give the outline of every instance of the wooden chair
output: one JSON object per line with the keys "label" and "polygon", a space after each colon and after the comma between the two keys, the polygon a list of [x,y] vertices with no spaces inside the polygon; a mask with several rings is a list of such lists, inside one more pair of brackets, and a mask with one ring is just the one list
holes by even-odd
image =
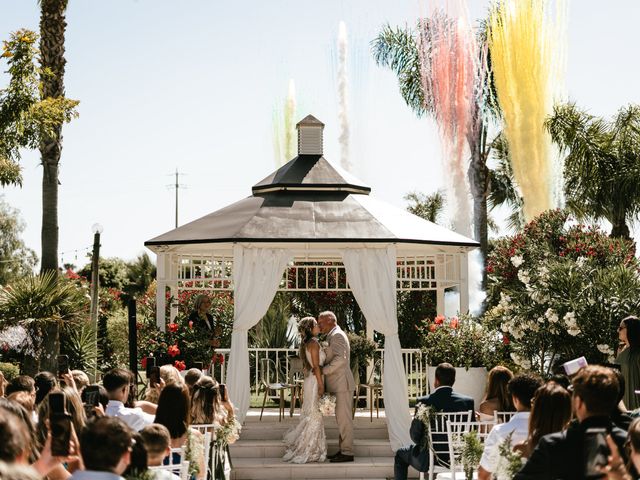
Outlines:
{"label": "wooden chair", "polygon": [[375,402],[376,414],[376,418],[379,418],[379,406],[380,398],[382,398],[383,388],[381,380],[381,360],[379,359],[375,361],[366,383],[356,385],[356,393],[354,397],[354,401],[353,416],[355,416],[355,412],[358,400],[362,398],[361,393],[364,389],[365,394],[364,398],[368,398],[370,411],[370,421],[373,422],[373,412],[374,404]]}
{"label": "wooden chair", "polygon": [[289,368],[287,378],[287,383],[292,386],[291,402],[290,409],[290,417],[294,415],[296,400],[302,409],[303,397],[304,371],[304,367],[302,359],[297,356],[289,358]]}
{"label": "wooden chair", "polygon": [[[262,419],[263,413],[266,402],[268,396],[273,399],[279,399],[279,421],[281,421],[284,416],[284,397],[285,391],[289,390],[292,392],[295,386],[287,383],[283,383],[276,381],[280,378],[285,377],[280,372],[275,362],[268,358],[262,358],[260,361],[260,370],[261,382],[260,389],[264,390],[264,394],[260,417],[260,422]],[[272,391],[274,395],[269,395]]]}

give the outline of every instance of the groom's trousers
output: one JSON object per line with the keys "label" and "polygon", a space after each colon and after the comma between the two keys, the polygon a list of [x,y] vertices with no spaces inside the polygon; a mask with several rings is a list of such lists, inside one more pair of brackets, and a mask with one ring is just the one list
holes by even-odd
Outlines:
{"label": "groom's trousers", "polygon": [[335,414],[339,432],[339,448],[342,454],[354,456],[353,445],[353,419],[352,414],[353,396],[352,392],[346,391],[335,392],[336,400]]}

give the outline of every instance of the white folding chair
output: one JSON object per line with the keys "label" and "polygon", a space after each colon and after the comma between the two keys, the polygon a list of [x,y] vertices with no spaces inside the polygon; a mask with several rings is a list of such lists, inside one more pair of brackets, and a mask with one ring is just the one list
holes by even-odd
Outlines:
{"label": "white folding chair", "polygon": [[[437,412],[432,415],[429,427],[427,433],[429,437],[429,462],[428,479],[433,480],[436,473],[445,472],[452,472],[451,468],[440,465],[436,465],[436,454],[448,454],[450,450],[448,438],[447,422],[469,422],[473,417],[473,410],[460,412]],[[421,472],[420,479],[425,478]]]}
{"label": "white folding chair", "polygon": [[506,423],[510,421],[511,419],[517,412],[495,411],[494,412],[494,419],[496,424]]}
{"label": "white folding chair", "polygon": [[149,471],[168,471],[175,474],[179,476],[180,480],[189,480],[189,467],[190,463],[191,462],[187,461],[182,462],[168,465],[155,466],[149,467]]}
{"label": "white folding chair", "polygon": [[469,433],[475,431],[480,441],[484,443],[495,423],[491,422],[485,422],[467,421],[461,422],[449,421],[447,424],[447,430],[450,462],[451,478],[455,478],[455,471],[462,471],[462,465],[458,462],[464,447],[464,436]]}

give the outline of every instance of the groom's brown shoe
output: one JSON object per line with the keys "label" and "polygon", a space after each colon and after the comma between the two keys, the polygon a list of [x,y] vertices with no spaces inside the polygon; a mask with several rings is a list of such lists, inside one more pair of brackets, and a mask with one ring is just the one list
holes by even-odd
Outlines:
{"label": "groom's brown shoe", "polygon": [[352,455],[346,455],[342,453],[339,454],[339,455],[335,457],[330,460],[330,463],[334,463],[353,462],[354,460],[354,456]]}
{"label": "groom's brown shoe", "polygon": [[341,451],[339,449],[337,452],[331,455],[328,455],[326,458],[329,460],[331,460],[341,455]]}

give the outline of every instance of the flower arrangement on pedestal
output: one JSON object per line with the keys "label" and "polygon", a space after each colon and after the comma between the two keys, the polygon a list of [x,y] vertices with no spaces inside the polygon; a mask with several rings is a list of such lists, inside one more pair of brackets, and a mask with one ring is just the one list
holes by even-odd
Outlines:
{"label": "flower arrangement on pedestal", "polygon": [[612,362],[617,344],[616,329],[621,319],[640,310],[640,280],[638,276],[640,265],[634,254],[634,246],[631,241],[607,236],[597,228],[576,224],[565,211],[555,210],[544,213],[525,226],[523,233],[496,241],[487,260],[488,284],[488,309],[484,317],[485,323],[501,330],[510,344],[512,360],[521,367],[547,374],[559,363],[584,355],[590,363],[603,363]]}
{"label": "flower arrangement on pedestal", "polygon": [[470,316],[450,317],[439,315],[432,320],[426,319],[415,327],[421,338],[421,348],[427,359],[429,365],[435,366],[444,362],[450,363],[455,367],[471,368],[476,367],[485,367],[490,368],[500,362],[503,354],[503,344],[501,336],[494,330],[488,329],[477,320]]}

